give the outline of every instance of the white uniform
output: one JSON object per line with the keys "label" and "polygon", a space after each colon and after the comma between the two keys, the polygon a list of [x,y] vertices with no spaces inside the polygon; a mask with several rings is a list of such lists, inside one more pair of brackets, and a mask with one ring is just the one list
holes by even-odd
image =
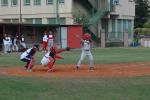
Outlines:
{"label": "white uniform", "polygon": [[82,42],[81,55],[81,56],[77,64],[77,65],[79,68],[82,62],[86,55],[87,56],[88,56],[90,64],[89,67],[93,67],[94,63],[93,61],[93,57],[90,50],[90,41],[88,40],[83,40]]}
{"label": "white uniform", "polygon": [[54,42],[53,35],[49,35],[48,40],[48,50],[50,50],[50,49],[54,44]]}
{"label": "white uniform", "polygon": [[21,54],[20,59],[24,59],[31,60],[31,59],[27,57],[32,48],[27,49],[25,52],[24,52]]}
{"label": "white uniform", "polygon": [[9,48],[9,44],[8,37],[6,37],[3,39],[4,49],[4,53],[8,53],[7,52]]}
{"label": "white uniform", "polygon": [[24,37],[21,37],[20,45],[24,48],[26,48],[25,39]]}
{"label": "white uniform", "polygon": [[50,52],[47,52],[42,59],[41,62],[42,65],[47,65],[50,61],[51,56],[49,56]]}

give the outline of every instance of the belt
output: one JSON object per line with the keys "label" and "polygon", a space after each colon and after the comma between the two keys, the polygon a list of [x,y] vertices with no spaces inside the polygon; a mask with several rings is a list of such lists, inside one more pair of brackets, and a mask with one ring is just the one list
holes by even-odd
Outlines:
{"label": "belt", "polygon": [[83,50],[86,51],[90,51],[88,50]]}

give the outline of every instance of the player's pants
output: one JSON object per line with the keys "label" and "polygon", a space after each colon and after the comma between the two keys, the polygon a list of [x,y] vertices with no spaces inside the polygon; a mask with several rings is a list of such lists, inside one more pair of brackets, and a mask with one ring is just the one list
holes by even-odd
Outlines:
{"label": "player's pants", "polygon": [[18,51],[18,47],[17,44],[14,44],[12,47],[13,51]]}
{"label": "player's pants", "polygon": [[21,42],[20,45],[24,48],[26,48],[26,44],[23,42]]}
{"label": "player's pants", "polygon": [[42,51],[46,51],[47,47],[47,42],[43,41],[42,46]]}
{"label": "player's pants", "polygon": [[31,60],[29,60],[24,58],[22,59],[21,60],[21,61],[26,62],[25,68],[27,69]]}
{"label": "player's pants", "polygon": [[52,69],[53,66],[55,62],[55,59],[51,58],[46,58],[45,55],[41,61],[41,64],[44,66],[48,66],[48,69]]}
{"label": "player's pants", "polygon": [[32,69],[33,67],[34,59],[32,58],[31,60],[24,58],[22,59],[21,60],[21,61],[26,62],[27,62],[25,66],[26,69]]}
{"label": "player's pants", "polygon": [[88,51],[82,50],[80,58],[77,64],[77,65],[79,68],[81,64],[85,57],[86,56],[88,56],[89,60],[89,67],[95,67],[93,66],[94,64],[93,57],[90,51]]}
{"label": "player's pants", "polygon": [[7,53],[9,48],[9,44],[4,44],[4,53]]}
{"label": "player's pants", "polygon": [[49,40],[48,43],[48,51],[50,51],[50,49],[53,45],[53,43],[54,45],[53,40]]}

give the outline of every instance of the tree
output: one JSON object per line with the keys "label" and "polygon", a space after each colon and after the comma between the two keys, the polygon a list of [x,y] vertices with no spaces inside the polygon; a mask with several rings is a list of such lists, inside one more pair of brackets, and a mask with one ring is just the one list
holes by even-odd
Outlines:
{"label": "tree", "polygon": [[135,12],[135,28],[139,27],[142,28],[145,22],[147,22],[148,19],[150,14],[150,4],[149,0],[136,0],[135,3],[136,1]]}

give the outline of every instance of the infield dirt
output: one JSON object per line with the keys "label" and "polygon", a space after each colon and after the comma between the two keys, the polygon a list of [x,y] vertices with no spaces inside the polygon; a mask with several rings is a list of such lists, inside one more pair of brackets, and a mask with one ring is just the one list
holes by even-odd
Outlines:
{"label": "infield dirt", "polygon": [[76,70],[75,67],[76,66],[71,64],[59,65],[55,65],[54,67],[54,71],[52,72],[47,72],[47,68],[43,67],[40,65],[35,65],[32,72],[28,72],[24,70],[23,66],[4,68],[6,67],[0,68],[0,75],[23,76],[47,77],[62,77],[66,78],[73,77],[128,77],[139,76],[150,75],[150,62],[133,62],[135,63],[131,63],[113,64],[99,64],[95,65],[95,70],[93,71],[89,71],[88,69],[88,65],[82,65],[80,70]]}

